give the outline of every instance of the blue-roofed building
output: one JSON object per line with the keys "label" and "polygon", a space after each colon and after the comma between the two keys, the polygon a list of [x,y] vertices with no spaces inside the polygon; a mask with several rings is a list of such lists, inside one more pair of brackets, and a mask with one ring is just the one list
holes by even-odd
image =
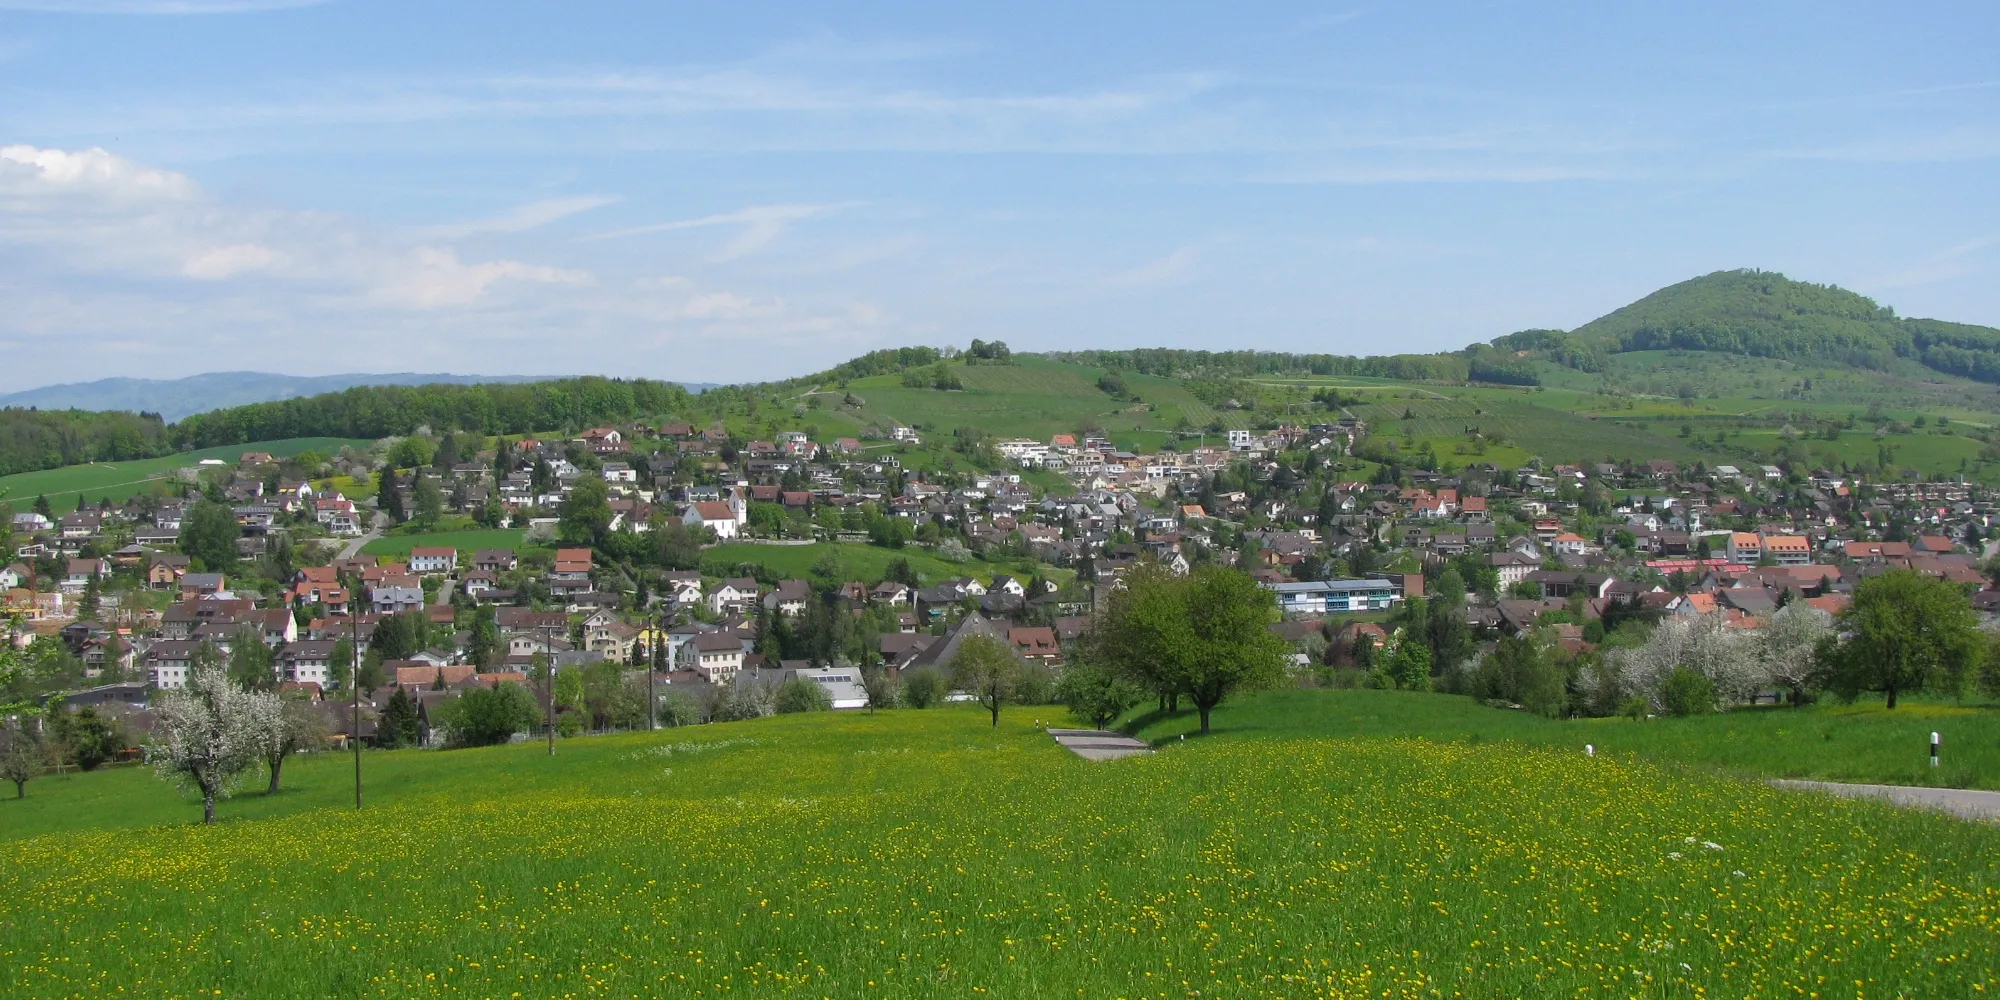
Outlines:
{"label": "blue-roofed building", "polygon": [[1367,579],[1360,580],[1286,582],[1263,584],[1277,593],[1281,608],[1287,616],[1325,615],[1331,613],[1352,613],[1389,610],[1399,599],[1391,582],[1387,580]]}

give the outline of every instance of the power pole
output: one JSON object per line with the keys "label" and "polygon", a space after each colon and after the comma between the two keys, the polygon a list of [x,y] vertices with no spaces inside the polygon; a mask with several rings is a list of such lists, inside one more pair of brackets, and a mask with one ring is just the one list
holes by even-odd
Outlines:
{"label": "power pole", "polygon": [[647,656],[648,698],[648,707],[647,716],[649,733],[657,728],[656,717],[656,698],[655,687],[656,665],[661,659],[661,653],[665,647],[667,622],[669,613],[663,609],[660,615],[660,621]]}
{"label": "power pole", "polygon": [[362,768],[359,721],[358,628],[357,615],[350,601],[348,612],[350,628],[350,684],[352,708],[351,721],[351,735],[354,763],[355,787],[355,806],[357,810],[362,809],[363,795]]}
{"label": "power pole", "polygon": [[548,751],[550,757],[556,754],[556,726],[553,693],[556,671],[552,648],[552,634],[555,626],[541,626],[544,635],[545,655],[545,696],[546,700]]}

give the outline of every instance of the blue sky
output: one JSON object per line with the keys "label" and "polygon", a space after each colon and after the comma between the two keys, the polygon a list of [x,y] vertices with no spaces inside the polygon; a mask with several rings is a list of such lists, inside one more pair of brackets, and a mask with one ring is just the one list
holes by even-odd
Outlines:
{"label": "blue sky", "polygon": [[1717,269],[1752,266],[1857,289],[1904,313],[1999,325],[2000,7],[1984,4],[1002,4],[525,4],[247,0],[0,0],[0,391],[106,375],[175,376],[213,370],[600,373],[732,382],[798,375],[874,347],[1002,338],[1018,349],[1167,346],[1381,353],[1453,349],[1524,327],[1573,327],[1662,285]]}

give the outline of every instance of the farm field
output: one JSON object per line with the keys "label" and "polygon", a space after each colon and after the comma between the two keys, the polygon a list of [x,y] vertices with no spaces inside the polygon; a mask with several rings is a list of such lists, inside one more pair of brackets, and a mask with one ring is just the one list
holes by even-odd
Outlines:
{"label": "farm field", "polygon": [[[935,711],[799,715],[684,730],[565,741],[553,759],[536,743],[470,751],[369,753],[374,795],[366,811],[339,807],[349,788],[346,756],[324,755],[288,766],[284,816],[229,803],[224,824],[130,827],[134,813],[190,820],[199,811],[136,769],[38,782],[26,802],[0,802],[0,979],[15,996],[127,995],[301,997],[337,995],[618,996],[1546,996],[1970,996],[1999,987],[2000,829],[1944,818],[1563,750],[1387,738],[1200,740],[1100,765],[1069,756],[1031,724],[1050,710],[1009,710],[996,730],[973,708]],[[89,788],[108,785],[133,801],[99,829],[75,820]]]}
{"label": "farm field", "polygon": [[451,547],[467,555],[478,549],[506,548],[519,550],[524,548],[525,528],[503,528],[499,529],[475,529],[401,535],[390,535],[372,540],[362,547],[361,554],[368,556],[385,556],[406,555],[415,547]]}
{"label": "farm field", "polygon": [[[1368,402],[1351,409],[1369,424],[1371,437],[1399,440],[1407,433],[1419,443],[1430,442],[1442,460],[1458,465],[1486,461],[1507,466],[1535,454],[1550,462],[1574,462],[1642,458],[1691,460],[1698,455],[1680,440],[1611,420],[1599,420],[1542,406],[1518,398],[1523,394],[1461,390],[1465,395],[1438,397],[1378,399],[1371,395]],[[1469,443],[1468,430],[1474,428],[1489,436],[1503,436],[1502,446],[1488,445],[1487,455],[1457,453],[1457,445]]]}
{"label": "farm field", "polygon": [[1067,580],[1073,572],[1044,565],[1023,564],[1019,566],[992,563],[975,558],[960,564],[946,561],[915,545],[896,550],[858,543],[818,542],[806,545],[767,545],[739,542],[724,542],[703,550],[702,571],[713,575],[733,575],[737,565],[759,563],[781,578],[806,578],[825,555],[834,553],[843,569],[842,579],[860,579],[871,583],[882,578],[889,564],[899,558],[908,560],[926,586],[945,579],[970,576],[989,582],[995,573],[1015,575],[1025,582],[1038,569],[1051,579]]}
{"label": "farm field", "polygon": [[[2000,789],[2000,706],[1906,700],[1891,712],[1877,699],[1846,706],[1833,702],[1801,709],[1761,708],[1687,718],[1634,721],[1622,718],[1554,720],[1524,712],[1493,709],[1463,697],[1426,693],[1365,690],[1279,690],[1250,695],[1217,708],[1214,739],[1407,738],[1474,744],[1498,741],[1577,752],[1590,743],[1601,754],[1714,768],[1745,776],[1971,788]],[[1156,744],[1199,729],[1192,711],[1172,716],[1140,718],[1135,732]],[[1946,750],[1936,771],[1928,763],[1929,733],[1942,732]]]}
{"label": "farm field", "polygon": [[348,445],[363,446],[372,442],[334,438],[300,438],[190,451],[160,458],[127,462],[87,464],[0,477],[0,495],[17,504],[45,494],[54,510],[61,514],[75,509],[80,495],[94,502],[106,497],[118,502],[145,491],[154,479],[164,478],[175,470],[212,458],[234,463],[245,452],[262,451],[286,458],[311,449],[329,455]]}
{"label": "farm field", "polygon": [[1148,413],[1144,404],[1125,403],[1099,390],[1094,383],[1103,370],[1023,356],[1013,365],[953,366],[966,388],[947,392],[903,387],[899,376],[876,376],[852,381],[850,390],[868,401],[860,417],[881,427],[892,421],[925,428],[929,437],[949,437],[958,426],[976,427],[995,437],[1045,440],[1054,433],[1075,433],[1087,426],[1101,427],[1120,445],[1157,448],[1182,417],[1181,406],[1194,400],[1172,380],[1128,380],[1128,387],[1159,408]]}

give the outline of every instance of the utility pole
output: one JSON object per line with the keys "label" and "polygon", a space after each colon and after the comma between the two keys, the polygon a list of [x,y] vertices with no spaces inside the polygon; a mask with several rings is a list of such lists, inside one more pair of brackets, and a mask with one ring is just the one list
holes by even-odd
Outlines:
{"label": "utility pole", "polygon": [[350,630],[350,685],[352,709],[351,720],[351,735],[354,764],[355,786],[355,806],[357,810],[362,809],[363,797],[362,767],[359,722],[358,626],[357,614],[350,600],[348,611]]}
{"label": "utility pole", "polygon": [[652,644],[648,652],[647,672],[648,682],[647,718],[649,731],[657,730],[655,682],[657,667],[663,664],[663,652],[666,646],[666,632],[669,612],[663,608]]}
{"label": "utility pole", "polygon": [[544,637],[545,655],[545,696],[546,700],[548,751],[550,757],[556,754],[556,726],[553,694],[556,672],[552,648],[552,634],[555,626],[541,625]]}

